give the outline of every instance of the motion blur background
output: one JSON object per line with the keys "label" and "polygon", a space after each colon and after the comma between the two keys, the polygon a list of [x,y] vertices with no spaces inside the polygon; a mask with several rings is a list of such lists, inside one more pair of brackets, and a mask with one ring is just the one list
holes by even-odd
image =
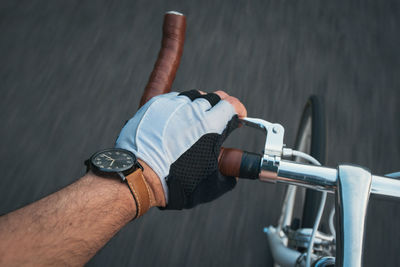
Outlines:
{"label": "motion blur background", "polygon": [[[83,161],[97,150],[112,146],[124,122],[134,114],[160,47],[163,13],[174,9],[187,15],[187,32],[183,58],[173,88],[177,90],[201,89],[205,91],[224,90],[242,100],[251,116],[281,123],[286,129],[286,144],[292,145],[303,105],[310,94],[319,94],[324,99],[328,126],[328,166],[343,162],[350,162],[367,166],[378,174],[399,170],[400,146],[400,52],[400,1],[247,1],[81,1],[31,1],[1,0],[0,5],[0,170],[0,214],[6,213],[43,197],[71,183],[84,174]],[[167,211],[151,210],[147,215],[124,228],[89,262],[87,266],[272,266],[272,261],[263,227],[277,222],[284,187],[252,181],[240,181],[236,189],[215,202],[187,211]],[[400,262],[400,201],[371,198],[366,233],[365,266],[398,266]],[[260,152],[263,143],[253,133],[241,129],[229,140],[229,145]]]}

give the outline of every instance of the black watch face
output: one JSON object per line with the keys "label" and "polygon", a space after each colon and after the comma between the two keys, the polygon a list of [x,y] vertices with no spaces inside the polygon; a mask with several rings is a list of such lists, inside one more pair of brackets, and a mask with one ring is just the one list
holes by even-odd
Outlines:
{"label": "black watch face", "polygon": [[92,164],[96,167],[101,171],[106,172],[122,172],[128,170],[133,167],[136,163],[136,159],[135,155],[131,152],[124,149],[114,148],[110,149],[104,150],[95,154],[91,159]]}

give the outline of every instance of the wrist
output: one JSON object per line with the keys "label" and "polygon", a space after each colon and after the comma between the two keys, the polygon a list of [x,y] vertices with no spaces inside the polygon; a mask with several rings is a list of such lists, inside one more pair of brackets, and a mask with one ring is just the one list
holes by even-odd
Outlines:
{"label": "wrist", "polygon": [[[115,194],[115,192],[118,192],[118,200],[115,204],[124,211],[124,216],[126,219],[126,223],[133,219],[136,213],[137,208],[136,203],[131,191],[126,183],[121,181],[117,179],[112,179],[99,176],[91,171],[85,175],[84,180],[95,182],[98,184],[100,183],[102,188],[106,190],[110,194]],[[143,166],[143,173],[144,179],[149,187],[150,207],[158,206],[159,207],[164,207],[166,203],[164,192],[161,182],[156,173],[146,163],[139,159],[138,158],[139,163]]]}

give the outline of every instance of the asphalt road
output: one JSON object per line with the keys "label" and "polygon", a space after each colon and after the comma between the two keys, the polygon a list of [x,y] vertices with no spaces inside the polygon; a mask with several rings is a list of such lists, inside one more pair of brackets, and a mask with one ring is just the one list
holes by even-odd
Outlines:
{"label": "asphalt road", "polygon": [[[178,10],[187,15],[187,37],[180,69],[173,87],[177,90],[200,89],[206,91],[222,89],[241,99],[247,108],[249,115],[281,123],[286,129],[286,143],[292,146],[301,110],[308,96],[313,93],[321,95],[325,102],[329,132],[328,147],[328,165],[334,166],[342,161],[365,165],[378,174],[399,170],[400,148],[400,52],[400,5],[398,1],[195,1],[4,1],[0,1],[0,161],[0,214],[4,214],[41,198],[71,183],[84,174],[83,160],[97,150],[112,146],[124,122],[134,114],[158,52],[164,11]],[[264,226],[276,223],[284,187],[257,182],[240,181],[236,189],[215,202],[184,212],[155,210],[124,228],[89,262],[87,266],[273,266],[266,239],[262,231]],[[365,266],[400,266],[400,202],[373,198],[370,203],[366,233]],[[239,130],[228,142],[230,146],[260,151],[262,147],[261,137],[249,130]]]}

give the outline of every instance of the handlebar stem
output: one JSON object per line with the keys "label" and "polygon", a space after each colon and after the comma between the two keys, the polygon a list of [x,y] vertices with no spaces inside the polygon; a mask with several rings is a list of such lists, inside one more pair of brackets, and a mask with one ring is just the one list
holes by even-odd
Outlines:
{"label": "handlebar stem", "polygon": [[361,167],[348,165],[339,165],[338,170],[336,198],[336,218],[338,229],[336,232],[336,266],[351,267],[362,267],[362,254],[364,234],[365,222],[370,193],[372,178],[371,173],[367,170]]}

